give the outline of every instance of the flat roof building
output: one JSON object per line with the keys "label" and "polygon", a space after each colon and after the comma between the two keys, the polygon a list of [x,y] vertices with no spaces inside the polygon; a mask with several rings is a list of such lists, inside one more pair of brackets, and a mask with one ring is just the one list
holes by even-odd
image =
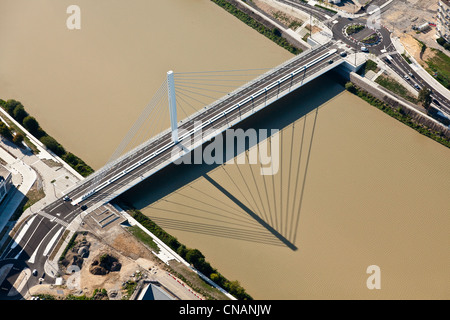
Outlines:
{"label": "flat roof building", "polygon": [[137,300],[178,300],[174,295],[161,285],[159,283],[155,282],[150,282],[143,288],[138,297]]}
{"label": "flat roof building", "polygon": [[0,165],[0,204],[6,196],[12,185],[12,176],[11,172],[2,165]]}
{"label": "flat roof building", "polygon": [[437,36],[440,37],[444,38],[447,42],[450,42],[450,1],[448,0],[440,0],[438,1],[437,24]]}

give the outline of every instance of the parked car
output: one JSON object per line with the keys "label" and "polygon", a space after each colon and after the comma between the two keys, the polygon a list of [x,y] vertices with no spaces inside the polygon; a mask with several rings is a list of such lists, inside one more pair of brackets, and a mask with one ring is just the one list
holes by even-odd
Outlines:
{"label": "parked car", "polygon": [[433,103],[434,103],[439,106],[440,106],[440,102],[437,100],[433,98]]}

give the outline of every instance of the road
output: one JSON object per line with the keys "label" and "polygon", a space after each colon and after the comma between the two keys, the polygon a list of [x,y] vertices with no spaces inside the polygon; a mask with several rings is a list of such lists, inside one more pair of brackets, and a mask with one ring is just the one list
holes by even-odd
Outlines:
{"label": "road", "polygon": [[[0,299],[17,299],[18,295],[11,297],[6,295],[25,269],[37,270],[37,276],[31,275],[21,292],[22,296],[28,288],[38,283],[40,277],[47,281],[43,272],[46,259],[69,223],[82,213],[81,206],[85,205],[88,209],[98,203],[103,203],[111,200],[111,194],[160,165],[170,162],[172,152],[179,147],[171,143],[171,133],[169,132],[148,144],[131,156],[126,158],[110,167],[105,174],[96,179],[82,183],[67,195],[72,199],[78,199],[92,189],[91,181],[95,181],[97,185],[106,183],[134,164],[144,159],[148,160],[125,175],[110,183],[90,197],[73,206],[70,201],[58,200],[50,204],[30,218],[15,237],[15,241],[5,250],[0,258]],[[334,40],[323,46],[308,51],[282,68],[276,70],[241,90],[238,94],[231,96],[180,125],[180,130],[192,131],[196,122],[206,123],[211,119],[218,119],[202,128],[205,130],[224,127],[231,121],[241,118],[241,115],[251,111],[256,106],[276,96],[282,91],[312,75],[329,65],[329,59],[336,61],[342,58],[336,53],[326,59],[299,73],[289,80],[274,86],[255,98],[248,101],[224,116],[224,112],[234,106],[239,102],[261,91],[269,84],[277,81],[336,47],[335,40],[339,40],[358,51],[358,45],[344,35],[342,31],[347,24],[358,22],[365,24],[367,17],[351,18],[335,17],[331,20],[330,12],[320,8],[312,7],[301,2],[289,0],[280,0],[280,2],[295,6],[327,24],[331,28]],[[403,60],[399,54],[392,54],[393,61],[389,66],[401,76],[410,73],[414,75],[410,81],[411,85],[428,86]],[[395,50],[390,38],[390,31],[382,27],[379,31],[384,41],[368,48],[370,52],[378,56]],[[433,96],[445,111],[449,109],[449,102],[437,92],[433,92]],[[156,157],[151,156],[165,146],[169,146]],[[1,270],[6,270],[2,276]]]}
{"label": "road", "polygon": [[448,100],[441,94],[430,85],[411,67],[399,53],[389,55],[393,58],[392,59],[384,58],[384,60],[389,67],[401,77],[405,78],[405,75],[408,76],[407,83],[411,86],[418,91],[422,88],[427,88],[432,91],[433,105],[440,110],[445,112],[450,116],[450,101]]}
{"label": "road", "polygon": [[[404,59],[401,54],[396,51],[395,47],[390,38],[390,31],[382,26],[381,25],[379,31],[383,39],[381,42],[376,45],[368,47],[369,52],[377,56],[384,56],[391,52],[392,61],[386,58],[383,59],[389,67],[395,72],[402,77],[406,75],[410,78],[407,81],[411,87],[418,91],[421,88],[426,87],[432,91],[433,105],[440,110],[450,114],[450,101],[437,91],[414,70]],[[365,25],[367,21],[367,17],[360,17],[355,19],[349,18],[339,18],[331,25],[334,39],[342,41],[355,50],[360,50],[360,47],[343,33],[345,26],[352,23],[360,23]]]}

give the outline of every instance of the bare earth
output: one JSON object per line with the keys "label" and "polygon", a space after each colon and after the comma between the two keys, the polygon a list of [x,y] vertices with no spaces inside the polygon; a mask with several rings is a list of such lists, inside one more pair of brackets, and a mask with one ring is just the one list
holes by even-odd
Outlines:
{"label": "bare earth", "polygon": [[[92,296],[95,289],[107,289],[109,299],[123,299],[127,294],[123,286],[128,281],[137,281],[141,279],[156,281],[160,283],[182,300],[205,298],[198,294],[193,294],[192,289],[180,280],[169,274],[167,266],[161,261],[144,245],[117,223],[101,229],[95,226],[95,224],[86,219],[85,227],[89,232],[77,235],[75,250],[70,250],[66,255],[66,260],[72,262],[80,247],[79,243],[84,242],[88,244],[89,250],[88,256],[83,259],[81,270],[77,273],[71,273],[63,267],[61,271],[64,280],[63,285],[45,284],[39,285],[30,289],[30,295],[47,294],[53,295],[58,299],[63,299],[70,294],[78,296],[84,295],[88,298]],[[120,271],[112,271],[104,275],[94,275],[89,270],[93,261],[98,259],[102,254],[107,254],[116,258],[121,265]]]}
{"label": "bare earth", "polygon": [[417,60],[417,61],[421,60],[418,55],[420,48],[414,38],[418,39],[424,43],[429,47],[438,49],[448,54],[436,41],[436,27],[431,26],[430,29],[423,32],[417,32],[411,28],[414,25],[418,27],[426,23],[432,23],[436,24],[437,20],[438,1],[406,0],[396,0],[391,3],[388,10],[381,15],[381,23],[391,30],[395,36],[400,38],[401,42],[408,47],[408,51],[412,53]]}

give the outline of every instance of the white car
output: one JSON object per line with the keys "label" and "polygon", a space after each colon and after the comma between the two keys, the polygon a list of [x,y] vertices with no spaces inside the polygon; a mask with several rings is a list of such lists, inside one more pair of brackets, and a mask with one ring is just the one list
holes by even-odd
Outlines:
{"label": "white car", "polygon": [[361,51],[366,52],[370,51],[368,50],[367,47],[361,47]]}

